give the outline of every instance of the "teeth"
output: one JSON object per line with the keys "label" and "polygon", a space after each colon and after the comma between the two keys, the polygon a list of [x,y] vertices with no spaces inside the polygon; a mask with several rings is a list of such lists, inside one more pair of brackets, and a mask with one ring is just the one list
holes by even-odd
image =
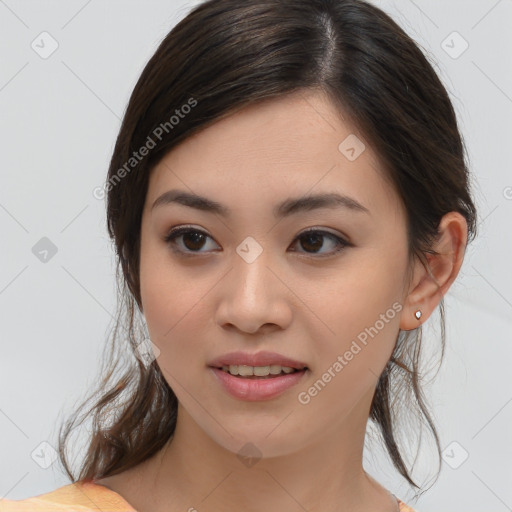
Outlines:
{"label": "teeth", "polygon": [[270,371],[270,366],[266,366],[262,367],[253,367],[253,374],[256,376],[265,376],[269,375]]}
{"label": "teeth", "polygon": [[[243,376],[249,376],[254,375],[254,371],[253,373],[254,368],[249,366],[239,365],[238,366],[238,375]],[[230,367],[230,371],[232,371],[231,365]]]}
{"label": "teeth", "polygon": [[278,375],[283,372],[283,373],[288,374],[297,371],[295,368],[277,365],[263,366],[256,367],[244,365],[223,365],[222,370],[229,373],[234,376],[239,375],[243,377],[252,376],[259,376],[264,377],[270,375]]}
{"label": "teeth", "polygon": [[281,373],[281,366],[279,365],[271,365],[270,368],[270,374],[275,375]]}

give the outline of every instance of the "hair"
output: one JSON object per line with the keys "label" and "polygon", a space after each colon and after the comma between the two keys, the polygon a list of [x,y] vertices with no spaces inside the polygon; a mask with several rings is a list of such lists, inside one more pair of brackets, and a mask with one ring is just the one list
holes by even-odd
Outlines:
{"label": "hair", "polygon": [[[142,311],[139,272],[141,218],[151,170],[169,151],[186,138],[250,104],[300,91],[313,90],[323,93],[348,119],[375,151],[387,177],[398,192],[406,210],[409,258],[418,257],[428,270],[427,253],[433,254],[442,215],[455,210],[466,218],[469,243],[476,235],[476,210],[470,194],[470,180],[464,144],[449,95],[421,49],[386,13],[362,0],[207,0],[193,8],[165,37],[145,67],[131,95],[114,148],[105,185],[108,232],[116,249],[118,308],[109,355],[102,361],[101,382],[59,430],[59,459],[72,481],[96,479],[120,473],[145,461],[163,447],[175,431],[178,404],[176,396],[164,378],[155,359],[147,365],[137,354],[144,334],[136,315]],[[378,381],[369,416],[380,434],[394,466],[413,488],[419,489],[397,440],[399,419],[409,412],[427,428],[435,441],[439,463],[441,446],[421,386],[420,362],[422,327],[409,331],[400,331],[392,355]],[[66,448],[73,427],[91,417],[93,425],[77,478],[68,464]],[[445,345],[444,300],[440,300],[442,357]],[[146,157],[135,160],[134,154],[146,145]],[[93,405],[79,418],[90,399]]]}

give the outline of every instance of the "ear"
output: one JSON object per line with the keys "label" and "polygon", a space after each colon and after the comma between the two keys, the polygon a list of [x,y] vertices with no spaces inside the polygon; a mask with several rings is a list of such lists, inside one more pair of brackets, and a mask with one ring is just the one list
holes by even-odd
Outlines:
{"label": "ear", "polygon": [[[437,254],[425,254],[426,262],[416,258],[414,265],[413,275],[405,301],[400,324],[400,330],[411,330],[417,328],[431,315],[458,275],[463,259],[467,242],[467,224],[465,219],[459,212],[449,212],[442,217],[438,229],[439,236],[433,247]],[[421,310],[421,317],[417,320],[415,312]]]}

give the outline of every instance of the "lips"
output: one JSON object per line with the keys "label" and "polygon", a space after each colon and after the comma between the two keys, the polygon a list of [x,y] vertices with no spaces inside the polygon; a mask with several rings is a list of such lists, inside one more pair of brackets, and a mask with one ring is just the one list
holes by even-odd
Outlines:
{"label": "lips", "polygon": [[229,373],[212,366],[209,370],[212,374],[216,382],[220,384],[221,388],[232,397],[238,400],[253,402],[275,399],[292,388],[299,385],[308,374],[307,370],[293,372],[293,373],[274,376],[270,378],[258,378],[254,379],[245,377],[234,376]]}
{"label": "lips", "polygon": [[307,368],[307,364],[277,353],[265,351],[251,354],[252,353],[238,351],[225,354],[220,356],[208,363],[208,367],[221,368],[224,366],[236,365],[255,366],[257,367],[275,365],[285,366],[300,370]]}

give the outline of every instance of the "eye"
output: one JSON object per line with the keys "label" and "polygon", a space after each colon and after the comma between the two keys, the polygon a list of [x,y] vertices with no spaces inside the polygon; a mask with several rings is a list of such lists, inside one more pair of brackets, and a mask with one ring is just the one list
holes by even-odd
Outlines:
{"label": "eye", "polygon": [[[182,253],[185,255],[189,255],[189,250],[192,253],[198,253],[206,251],[198,251],[203,247],[206,240],[211,237],[202,231],[187,226],[183,226],[172,230],[171,230],[164,239],[166,243],[168,243],[175,252]],[[177,239],[182,239],[181,244],[177,243]]]}
{"label": "eye", "polygon": [[[300,234],[294,241],[294,245],[300,244],[305,250],[306,254],[317,254],[321,257],[332,255],[352,245],[341,237],[329,232],[317,229],[310,229]],[[164,241],[170,245],[172,250],[186,256],[208,252],[208,250],[200,251],[206,246],[207,239],[214,240],[203,231],[187,226],[182,226],[171,230],[165,237]],[[329,245],[333,248],[324,252],[319,251],[326,246],[325,239],[331,240]],[[291,252],[298,252],[294,250]]]}
{"label": "eye", "polygon": [[[347,247],[353,245],[342,238],[332,233],[316,229],[310,229],[300,234],[296,239],[305,250],[307,254],[320,254],[320,257],[329,256],[337,253]],[[333,249],[322,253],[318,251],[325,246],[324,241],[327,237],[330,241],[330,244]]]}

